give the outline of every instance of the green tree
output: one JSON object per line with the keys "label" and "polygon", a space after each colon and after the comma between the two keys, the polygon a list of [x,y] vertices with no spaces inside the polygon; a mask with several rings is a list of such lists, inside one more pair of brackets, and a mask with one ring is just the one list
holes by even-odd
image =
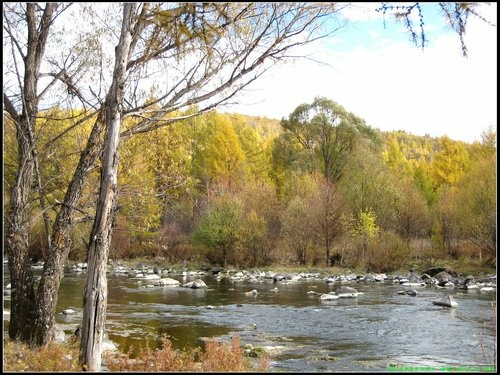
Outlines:
{"label": "green tree", "polygon": [[366,125],[364,120],[349,112],[334,101],[319,96],[310,104],[301,104],[290,114],[288,119],[282,119],[282,126],[284,131],[289,133],[294,140],[300,145],[302,149],[314,151],[320,161],[321,169],[326,178],[335,183],[342,177],[349,155],[353,148],[357,138],[375,138],[375,132]]}
{"label": "green tree", "polygon": [[207,250],[207,257],[211,263],[216,263],[226,268],[229,260],[234,258],[234,253],[231,259],[231,252],[235,252],[238,240],[238,234],[244,219],[244,209],[242,203],[236,199],[232,199],[228,196],[223,196],[212,202],[204,214],[200,218],[193,233],[192,237],[195,244]]}
{"label": "green tree", "polygon": [[431,174],[431,171],[427,162],[419,162],[414,168],[414,172],[413,177],[416,184],[420,190],[423,194],[429,207],[434,207],[437,197],[437,193],[433,186]]}
{"label": "green tree", "polygon": [[349,159],[349,167],[346,171],[344,176],[338,185],[339,189],[346,201],[347,207],[353,215],[358,216],[360,212],[364,212],[370,209],[376,214],[378,223],[384,230],[394,230],[397,224],[395,203],[400,195],[400,181],[389,167],[384,163],[380,149],[365,139],[358,143],[352,153]]}
{"label": "green tree", "polygon": [[271,177],[277,188],[278,194],[282,199],[287,194],[285,190],[287,185],[287,180],[294,174],[311,173],[316,170],[320,170],[320,166],[313,150],[303,148],[299,142],[295,138],[293,134],[288,132],[284,132],[277,137],[272,144],[271,162],[272,166]]}

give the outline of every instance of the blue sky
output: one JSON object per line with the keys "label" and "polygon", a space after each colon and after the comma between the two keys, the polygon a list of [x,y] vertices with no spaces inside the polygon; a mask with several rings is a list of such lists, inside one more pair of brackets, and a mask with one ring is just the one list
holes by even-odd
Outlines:
{"label": "blue sky", "polygon": [[402,24],[395,23],[387,16],[385,28],[381,13],[373,11],[381,3],[366,3],[355,9],[348,10],[345,16],[352,20],[350,24],[330,37],[307,47],[299,52],[323,63],[306,60],[290,62],[271,70],[238,98],[240,105],[230,106],[227,111],[280,119],[289,115],[299,104],[312,102],[315,96],[324,96],[337,102],[348,110],[365,119],[369,126],[383,130],[402,130],[415,135],[448,136],[453,139],[469,142],[479,141],[481,133],[489,127],[497,128],[497,55],[496,2],[487,7],[484,3],[479,12],[496,26],[490,26],[474,18],[469,18],[465,41],[469,52],[468,59],[462,56],[458,36],[445,26],[437,11],[436,5],[424,3],[425,29],[428,44],[423,51],[412,43]]}

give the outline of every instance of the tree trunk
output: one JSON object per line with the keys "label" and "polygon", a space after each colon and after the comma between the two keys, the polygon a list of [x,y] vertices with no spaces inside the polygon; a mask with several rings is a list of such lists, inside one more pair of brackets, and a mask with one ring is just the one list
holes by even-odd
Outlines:
{"label": "tree trunk", "polygon": [[35,296],[33,275],[30,266],[30,260],[28,251],[29,241],[29,201],[34,168],[33,147],[31,140],[32,124],[33,117],[26,116],[18,117],[14,109],[10,108],[15,113],[11,113],[17,128],[16,134],[19,147],[18,167],[15,184],[12,189],[10,199],[10,210],[7,218],[8,224],[6,240],[6,244],[11,282],[11,310],[9,328],[9,337],[14,340],[28,341],[32,320]]}
{"label": "tree trunk", "polygon": [[23,58],[24,70],[23,84],[20,88],[22,101],[22,114],[18,115],[11,100],[4,94],[4,107],[11,117],[16,125],[16,132],[19,149],[18,168],[16,176],[16,180],[11,192],[9,213],[7,219],[8,225],[5,244],[8,255],[9,267],[12,288],[11,295],[11,311],[9,327],[9,337],[14,340],[18,339],[24,341],[29,341],[35,304],[34,282],[28,253],[29,239],[29,215],[31,188],[36,158],[36,153],[34,141],[34,131],[35,119],[38,114],[38,103],[37,88],[40,68],[53,15],[59,5],[55,3],[47,4],[41,18],[37,19],[36,14],[37,3],[28,3],[26,7],[27,38],[26,53]]}
{"label": "tree trunk", "polygon": [[33,275],[30,266],[30,261],[28,252],[29,236],[29,222],[27,216],[28,208],[28,204],[33,166],[32,162],[25,159],[20,164],[24,168],[19,168],[16,180],[16,184],[11,193],[10,211],[8,218],[8,225],[6,243],[8,255],[8,261],[11,284],[11,305],[9,329],[9,337],[13,340],[18,340],[27,341],[29,337],[30,327],[34,304],[34,284]]}
{"label": "tree trunk", "polygon": [[330,242],[328,237],[325,241],[325,245],[326,261],[326,267],[330,267],[331,266],[330,261],[330,249],[331,247]]}
{"label": "tree trunk", "polygon": [[82,333],[80,357],[80,364],[85,371],[100,371],[101,367],[102,344],[105,322],[107,303],[107,280],[106,275],[107,263],[112,232],[113,213],[116,199],[117,189],[118,155],[119,134],[121,125],[122,105],[126,75],[126,70],[132,38],[131,33],[132,16],[136,5],[132,3],[124,3],[123,8],[123,18],[120,39],[118,45],[115,49],[115,64],[112,83],[105,102],[105,112],[106,133],[103,154],[99,197],[96,210],[96,215],[89,242],[88,265],[83,298],[84,308],[82,326]]}
{"label": "tree trunk", "polygon": [[71,245],[71,236],[73,225],[74,210],[82,195],[85,182],[96,163],[102,150],[102,134],[104,127],[103,118],[100,113],[92,130],[85,150],[82,154],[55,221],[52,236],[52,246],[45,262],[43,273],[37,292],[35,317],[30,340],[31,345],[39,346],[51,342],[55,337],[55,316],[58,298],[58,293],[61,281],[64,275],[64,263],[67,258]]}

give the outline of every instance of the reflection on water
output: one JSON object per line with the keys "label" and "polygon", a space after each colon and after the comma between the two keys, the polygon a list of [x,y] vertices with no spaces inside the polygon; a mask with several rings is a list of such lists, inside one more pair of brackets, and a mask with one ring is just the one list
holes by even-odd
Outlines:
{"label": "reflection on water", "polygon": [[[415,297],[396,294],[403,288],[391,283],[358,283],[350,285],[363,293],[357,297],[321,302],[317,296],[311,296],[306,293],[313,290],[319,293],[326,293],[337,288],[320,280],[298,282],[294,284],[235,282],[225,279],[218,281],[210,275],[203,278],[208,287],[205,291],[176,287],[141,288],[138,279],[108,274],[107,330],[110,338],[125,352],[131,347],[159,347],[163,334],[167,334],[175,348],[201,346],[205,337],[218,337],[228,341],[234,335],[241,336],[241,342],[266,347],[272,354],[271,371],[388,371],[393,366],[471,366],[481,364],[493,357],[494,334],[491,302],[496,301],[496,293],[482,294],[477,291],[446,290],[421,287]],[[68,333],[75,329],[82,317],[82,293],[85,274],[67,273],[62,281],[56,319]],[[449,293],[453,295],[459,306],[454,309],[441,308],[430,303]],[[74,315],[62,315],[61,310],[71,308],[78,312]],[[9,293],[4,291],[4,310],[9,308]],[[260,291],[257,296],[244,295],[253,289]],[[180,277],[181,284],[187,280]]]}

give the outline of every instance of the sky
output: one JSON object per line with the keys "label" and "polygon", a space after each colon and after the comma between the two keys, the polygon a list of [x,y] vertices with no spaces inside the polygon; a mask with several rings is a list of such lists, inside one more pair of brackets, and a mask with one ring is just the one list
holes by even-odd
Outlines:
{"label": "sky", "polygon": [[352,22],[331,36],[306,47],[301,53],[309,58],[286,63],[270,70],[237,98],[239,104],[228,107],[225,111],[278,119],[286,117],[300,104],[311,103],[316,96],[322,96],[335,101],[349,111],[364,119],[369,126],[385,131],[403,130],[414,135],[440,137],[446,135],[452,139],[468,142],[481,141],[481,132],[497,127],[497,3],[482,4],[479,13],[495,25],[489,25],[473,17],[468,20],[465,40],[469,57],[463,57],[458,35],[444,25],[444,19],[439,16],[436,5],[426,4],[424,10],[425,31],[428,43],[425,49],[415,46],[401,24],[396,23],[386,16],[385,26],[382,14],[373,10],[381,3],[365,3],[356,9],[350,9],[346,15]]}

